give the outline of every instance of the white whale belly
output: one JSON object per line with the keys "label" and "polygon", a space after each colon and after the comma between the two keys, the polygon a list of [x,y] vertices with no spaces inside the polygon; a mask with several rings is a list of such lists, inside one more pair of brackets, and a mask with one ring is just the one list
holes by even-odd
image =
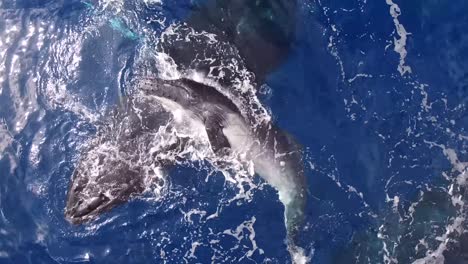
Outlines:
{"label": "white whale belly", "polygon": [[297,194],[297,187],[292,175],[293,173],[287,165],[286,162],[276,157],[274,150],[270,149],[262,142],[254,136],[248,126],[242,118],[235,114],[228,114],[223,132],[228,140],[232,150],[238,153],[244,153],[254,162],[254,171],[278,191],[280,201],[286,205],[290,204]]}

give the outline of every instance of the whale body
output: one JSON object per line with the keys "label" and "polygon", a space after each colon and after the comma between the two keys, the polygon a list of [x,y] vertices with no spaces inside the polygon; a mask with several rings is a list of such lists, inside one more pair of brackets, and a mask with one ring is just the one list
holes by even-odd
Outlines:
{"label": "whale body", "polygon": [[[254,127],[241,113],[236,105],[227,97],[210,86],[187,79],[167,81],[156,78],[144,78],[137,83],[138,89],[153,101],[139,102],[130,100],[143,115],[138,116],[129,109],[113,115],[114,122],[123,125],[117,134],[113,133],[115,127],[99,133],[107,135],[92,142],[81,159],[89,162],[85,164],[79,163],[74,172],[68,193],[65,214],[67,219],[72,223],[78,224],[94,218],[100,214],[142,193],[145,189],[145,181],[143,173],[129,163],[137,156],[135,144],[144,144],[148,132],[159,129],[168,121],[178,123],[191,122],[204,130],[213,152],[223,156],[224,151],[230,151],[240,154],[253,161],[255,172],[277,190],[281,201],[285,206],[285,217],[289,234],[293,234],[296,227],[302,220],[306,197],[304,173],[300,148],[291,137],[281,131],[273,123],[267,123]],[[109,155],[105,146],[114,141],[118,146],[116,155]],[[183,139],[168,147],[164,151],[173,151],[183,144]],[[89,161],[96,163],[99,170],[92,170]],[[157,160],[163,166],[171,161]],[[101,148],[101,155],[94,150]]]}

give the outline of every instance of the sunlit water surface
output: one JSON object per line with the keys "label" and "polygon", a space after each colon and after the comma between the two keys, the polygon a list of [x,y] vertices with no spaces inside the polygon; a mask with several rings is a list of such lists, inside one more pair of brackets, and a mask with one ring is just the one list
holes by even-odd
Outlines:
{"label": "sunlit water surface", "polygon": [[[334,1],[298,1],[296,35],[286,59],[266,76],[266,85],[252,86],[252,75],[237,63],[220,65],[237,73],[238,80],[231,87],[234,95],[248,95],[247,106],[262,109],[255,118],[272,118],[303,146],[309,195],[305,222],[298,242],[312,263],[466,263],[467,253],[465,210],[468,160],[467,72],[468,41],[465,33],[468,7],[463,1]],[[237,173],[223,174],[204,162],[184,162],[170,170],[167,183],[157,188],[150,186],[144,195],[112,210],[91,223],[76,227],[68,223],[64,217],[66,194],[71,175],[80,157],[80,151],[93,137],[109,111],[128,94],[135,92],[128,84],[136,67],[148,67],[147,62],[155,61],[160,74],[167,78],[176,78],[178,73],[158,45],[164,34],[177,35],[177,28],[191,12],[190,1],[15,1],[3,0],[0,6],[0,263],[11,263],[286,263],[292,261],[284,242],[286,235],[282,206],[275,190],[258,177],[249,177],[240,163]],[[206,33],[201,38],[210,43],[216,37]],[[204,152],[198,152],[197,160],[209,159]]]}

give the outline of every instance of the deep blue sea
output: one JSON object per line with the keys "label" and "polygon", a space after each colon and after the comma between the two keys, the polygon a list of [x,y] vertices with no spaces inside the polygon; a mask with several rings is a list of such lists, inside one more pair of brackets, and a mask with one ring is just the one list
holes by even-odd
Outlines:
{"label": "deep blue sea", "polygon": [[[0,263],[293,263],[285,242],[284,208],[275,189],[256,176],[250,180],[255,187],[248,198],[238,198],[239,186],[232,183],[219,172],[209,173],[208,166],[174,166],[168,172],[167,185],[160,193],[148,192],[116,207],[90,222],[76,226],[69,223],[64,215],[69,183],[84,148],[93,137],[109,111],[135,89],[128,82],[147,60],[155,60],[160,72],[175,73],[170,65],[190,70],[201,54],[194,49],[165,64],[172,53],[160,49],[161,39],[178,25],[199,26],[216,37],[210,26],[216,23],[238,32],[240,40],[228,44],[240,50],[240,56],[264,70],[246,68],[257,73],[257,83],[248,91],[257,96],[277,126],[293,137],[302,148],[308,194],[304,220],[297,241],[309,263],[433,263],[468,264],[468,221],[466,217],[468,188],[468,5],[466,1],[412,0],[296,0],[245,1],[227,0],[0,0]],[[191,19],[199,6],[209,6],[213,17],[205,16]],[[273,56],[268,53],[269,41],[282,49]],[[231,29],[228,21],[239,14],[240,18]],[[238,73],[237,65],[221,64]],[[246,74],[239,74],[241,81],[249,81]],[[227,18],[219,24],[214,15]],[[219,57],[229,52],[219,47]]]}

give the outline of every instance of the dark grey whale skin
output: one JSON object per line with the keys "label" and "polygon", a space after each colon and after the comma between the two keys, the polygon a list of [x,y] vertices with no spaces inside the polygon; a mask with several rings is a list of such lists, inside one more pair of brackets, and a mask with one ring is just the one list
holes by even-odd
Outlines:
{"label": "dark grey whale skin", "polygon": [[[118,205],[125,202],[144,191],[146,187],[143,181],[140,168],[132,166],[116,158],[110,157],[106,153],[98,154],[96,158],[103,167],[94,183],[89,182],[90,174],[88,163],[84,162],[90,160],[90,155],[104,144],[112,144],[123,157],[130,161],[136,158],[136,145],[152,139],[145,134],[156,130],[162,125],[169,121],[169,113],[163,111],[154,105],[144,101],[137,103],[141,113],[139,118],[132,105],[137,105],[130,96],[108,114],[107,118],[103,121],[97,134],[93,139],[94,141],[81,151],[80,158],[73,172],[67,195],[65,214],[66,219],[71,223],[78,224],[88,221]],[[107,197],[105,191],[109,191],[113,198]],[[90,199],[94,200],[87,204]]]}

